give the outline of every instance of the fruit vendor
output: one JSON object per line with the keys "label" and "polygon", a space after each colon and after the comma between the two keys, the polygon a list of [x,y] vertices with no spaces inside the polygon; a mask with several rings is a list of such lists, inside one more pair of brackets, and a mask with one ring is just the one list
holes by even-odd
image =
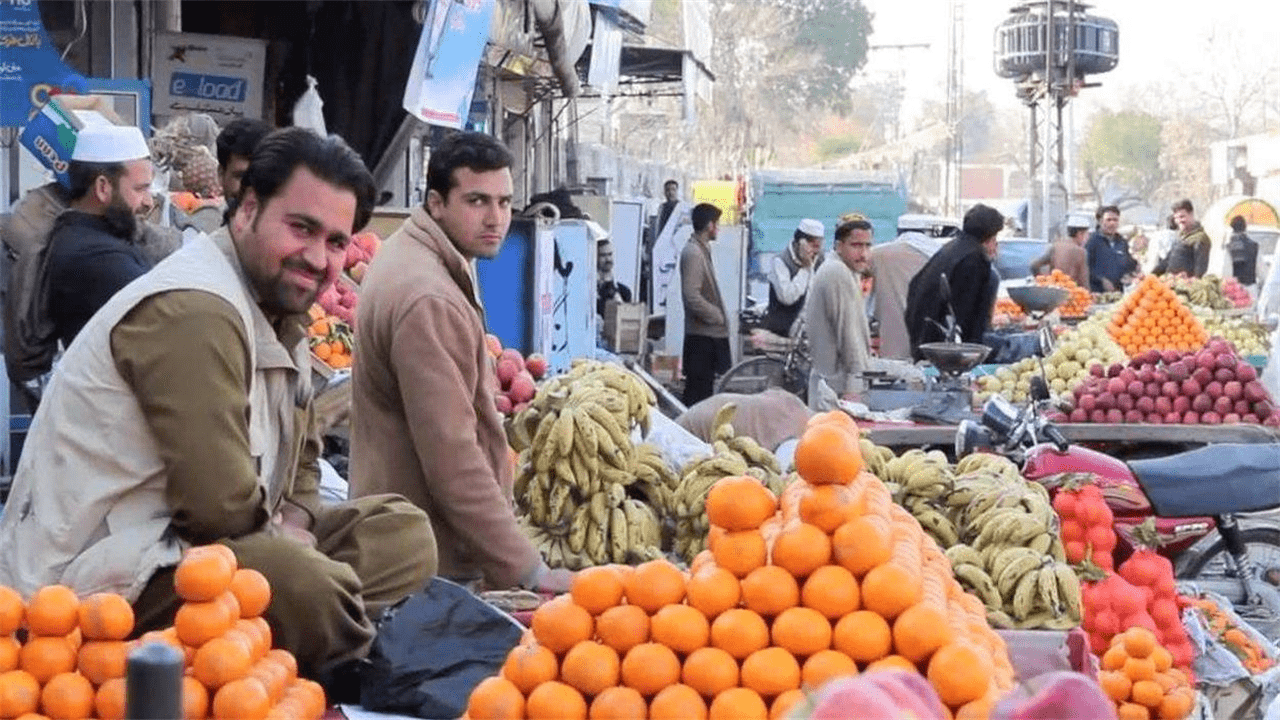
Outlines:
{"label": "fruit vendor", "polygon": [[338,138],[323,138],[308,130],[289,127],[262,140],[243,179],[242,198],[229,227],[193,240],[115,296],[89,321],[64,356],[35,415],[0,524],[0,582],[29,595],[42,586],[61,582],[81,594],[110,590],[132,601],[137,619],[135,634],[171,625],[180,602],[174,588],[174,568],[188,545],[219,542],[233,549],[241,565],[265,574],[275,594],[265,614],[277,645],[296,654],[302,674],[321,680],[341,698],[353,664],[366,654],[375,633],[370,617],[425,585],[436,569],[434,543],[426,515],[402,498],[385,494],[321,507],[318,496],[318,440],[313,430],[309,360],[302,319],[319,292],[337,278],[351,233],[369,220],[374,200],[374,181],[358,156]]}
{"label": "fruit vendor", "polygon": [[1178,237],[1169,253],[1164,271],[1171,275],[1182,273],[1192,277],[1202,277],[1208,270],[1209,257],[1212,243],[1200,222],[1195,219],[1193,203],[1188,199],[1182,199],[1172,205],[1173,218],[1179,227]]}
{"label": "fruit vendor", "polygon": [[137,127],[96,124],[79,131],[67,172],[70,180],[70,206],[56,218],[49,240],[48,277],[49,311],[62,345],[67,348],[91,316],[125,285],[148,271],[154,264],[133,241],[138,229],[138,217],[149,213],[153,204],[150,188],[154,170],[147,144]]}
{"label": "fruit vendor", "polygon": [[864,389],[861,376],[871,365],[870,329],[861,284],[861,276],[868,270],[873,231],[871,223],[859,215],[836,228],[832,254],[815,274],[805,310],[806,329],[812,356],[812,365],[808,395],[810,409],[826,410],[824,399],[831,394],[819,391],[823,383],[839,397],[858,397]]}
{"label": "fruit vendor", "polygon": [[[963,342],[981,344],[992,314],[999,277],[993,270],[993,260],[997,251],[997,236],[1003,226],[1003,217],[996,209],[977,203],[963,217],[961,234],[949,242],[930,259],[910,283],[905,316],[914,358],[920,359],[918,348],[923,343],[944,341],[948,314],[953,309]],[[946,275],[950,302],[944,297],[941,278]]]}
{"label": "fruit vendor", "polygon": [[771,259],[768,273],[769,291],[768,308],[762,322],[764,328],[780,336],[789,337],[795,320],[799,317],[814,271],[814,258],[821,254],[821,246],[825,233],[825,226],[819,221],[807,218],[800,221],[788,248]]}
{"label": "fruit vendor", "polygon": [[1088,258],[1090,290],[1094,292],[1110,292],[1123,290],[1124,277],[1137,271],[1137,262],[1131,256],[1127,241],[1118,231],[1120,220],[1120,212],[1117,206],[1109,205],[1099,208],[1095,214],[1097,226],[1086,242],[1085,247]]}
{"label": "fruit vendor", "polygon": [[1069,276],[1076,285],[1082,288],[1089,287],[1090,277],[1088,255],[1084,247],[1089,234],[1088,226],[1080,225],[1068,225],[1066,238],[1053,242],[1043,255],[1029,265],[1032,275],[1046,275],[1053,270],[1059,270]]}
{"label": "fruit vendor", "polygon": [[502,419],[495,406],[496,381],[485,339],[485,319],[471,271],[474,258],[494,258],[501,248],[511,221],[512,154],[494,138],[478,133],[456,133],[432,149],[428,165],[428,193],[423,207],[418,207],[384,243],[365,274],[356,325],[350,491],[354,498],[382,492],[400,493],[429,514],[438,543],[441,576],[468,584],[480,581],[493,590],[521,586],[560,592],[568,589],[572,576],[565,570],[550,570],[515,518],[512,495],[514,479]]}

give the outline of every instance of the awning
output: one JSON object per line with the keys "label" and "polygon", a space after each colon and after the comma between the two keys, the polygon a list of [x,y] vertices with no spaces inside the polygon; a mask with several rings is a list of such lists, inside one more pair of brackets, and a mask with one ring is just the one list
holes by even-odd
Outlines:
{"label": "awning", "polygon": [[[711,81],[716,79],[708,68],[694,57],[691,51],[685,49],[630,45],[624,45],[621,50],[620,59],[620,82],[624,84],[681,83],[685,80],[683,69],[687,57],[700,75]],[[589,45],[578,64],[580,73],[584,73],[589,66],[592,49]]]}

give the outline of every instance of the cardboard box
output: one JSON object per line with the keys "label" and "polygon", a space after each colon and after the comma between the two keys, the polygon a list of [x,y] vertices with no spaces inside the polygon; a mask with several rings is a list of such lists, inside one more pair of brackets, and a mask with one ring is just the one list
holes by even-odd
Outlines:
{"label": "cardboard box", "polygon": [[623,303],[616,300],[606,302],[602,332],[607,348],[616,353],[631,354],[638,354],[643,346],[647,331],[648,313],[645,303]]}

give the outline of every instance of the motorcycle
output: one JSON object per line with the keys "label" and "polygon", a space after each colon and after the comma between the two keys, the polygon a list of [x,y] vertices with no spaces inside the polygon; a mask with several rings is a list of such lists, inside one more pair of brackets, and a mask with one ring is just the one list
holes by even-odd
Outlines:
{"label": "motorcycle", "polygon": [[1217,444],[1162,458],[1124,462],[1082,446],[1072,445],[1046,415],[1050,395],[1042,377],[1031,379],[1030,400],[1022,410],[998,395],[984,404],[979,421],[963,420],[957,429],[955,445],[956,460],[979,449],[999,453],[1019,464],[1025,479],[1043,484],[1052,493],[1071,474],[1087,473],[1093,475],[1114,515],[1118,543],[1114,553],[1117,566],[1135,550],[1134,528],[1152,518],[1158,538],[1158,552],[1171,560],[1177,578],[1228,598],[1240,614],[1261,630],[1270,627],[1272,636],[1280,630],[1280,523],[1250,514],[1280,510],[1280,444]]}

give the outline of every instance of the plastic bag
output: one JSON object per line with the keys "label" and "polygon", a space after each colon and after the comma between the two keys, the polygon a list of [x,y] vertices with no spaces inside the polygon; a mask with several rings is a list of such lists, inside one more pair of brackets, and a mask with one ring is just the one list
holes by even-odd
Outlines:
{"label": "plastic bag", "polygon": [[518,644],[524,629],[510,616],[487,604],[459,585],[434,577],[427,588],[387,609],[379,621],[377,634],[361,677],[361,704],[366,710],[413,715],[424,718],[457,718],[464,713],[471,690],[484,678],[497,674],[510,650]]}
{"label": "plastic bag", "polygon": [[326,126],[322,110],[323,102],[317,89],[318,81],[312,75],[307,75],[306,80],[308,87],[299,98],[295,104],[292,113],[293,126],[311,129],[322,137],[327,136]]}

